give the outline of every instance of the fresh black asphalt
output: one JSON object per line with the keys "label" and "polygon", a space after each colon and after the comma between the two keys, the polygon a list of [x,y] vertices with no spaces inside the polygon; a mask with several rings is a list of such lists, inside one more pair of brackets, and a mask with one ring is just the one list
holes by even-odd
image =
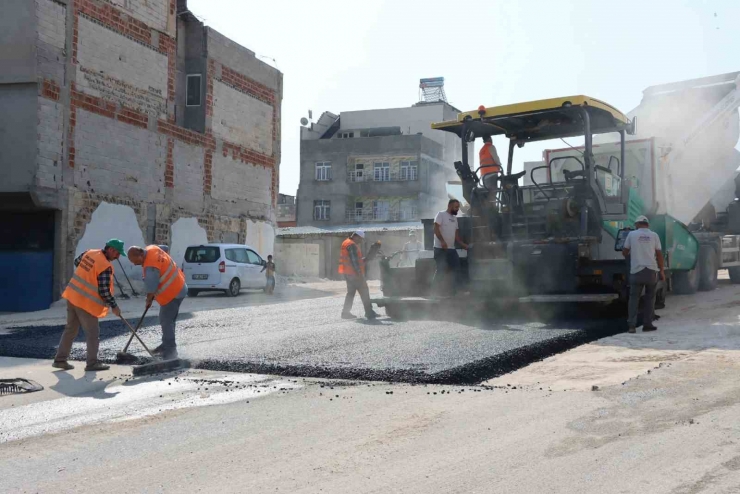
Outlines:
{"label": "fresh black asphalt", "polygon": [[[462,299],[440,301],[406,321],[392,320],[384,315],[376,321],[340,319],[342,297],[324,297],[271,304],[192,312],[188,299],[183,304],[177,327],[178,348],[181,357],[189,358],[197,367],[205,369],[344,379],[457,384],[476,383],[511,371],[548,356],[587,342],[626,330],[623,320],[600,315],[598,310],[583,310],[571,307],[556,314],[532,313],[532,306],[524,306],[505,314],[471,314]],[[33,326],[13,329],[0,336],[0,355],[33,358],[52,358],[64,326]],[[130,334],[120,321],[109,319],[101,323],[100,358],[112,363]],[[161,333],[156,317],[146,317],[140,335],[151,349],[160,343]],[[76,360],[84,360],[84,334],[81,330],[71,356]],[[145,359],[143,350],[135,340],[129,351]],[[359,315],[362,309],[357,299],[354,310]]]}

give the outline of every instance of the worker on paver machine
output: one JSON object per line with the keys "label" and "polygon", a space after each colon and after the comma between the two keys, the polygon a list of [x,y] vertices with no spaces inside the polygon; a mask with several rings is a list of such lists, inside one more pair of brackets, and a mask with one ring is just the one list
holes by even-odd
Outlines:
{"label": "worker on paver machine", "polygon": [[74,262],[76,268],[71,280],[61,296],[67,300],[67,322],[52,366],[57,369],[68,370],[75,368],[67,361],[74,341],[81,325],[86,335],[87,349],[87,360],[86,371],[97,371],[108,370],[109,366],[98,361],[99,337],[99,319],[106,316],[109,309],[119,318],[121,314],[114,297],[114,288],[112,283],[114,271],[111,261],[118,259],[120,255],[124,255],[124,243],[118,239],[110,239],[103,249],[91,249],[82,253]]}
{"label": "worker on paver machine", "polygon": [[187,294],[187,286],[183,273],[177,266],[172,258],[158,246],[151,245],[144,248],[133,246],[128,250],[128,257],[133,264],[142,266],[147,295],[146,302],[147,311],[155,299],[160,306],[159,319],[162,329],[162,344],[151,352],[160,355],[165,360],[172,360],[178,357],[175,332],[176,321],[179,313],[180,306]]}
{"label": "worker on paver machine", "polygon": [[488,135],[483,138],[484,143],[479,153],[479,164],[480,162],[479,172],[481,179],[486,187],[495,194],[497,188],[498,174],[502,173],[503,168],[495,147],[492,142],[492,136]]}

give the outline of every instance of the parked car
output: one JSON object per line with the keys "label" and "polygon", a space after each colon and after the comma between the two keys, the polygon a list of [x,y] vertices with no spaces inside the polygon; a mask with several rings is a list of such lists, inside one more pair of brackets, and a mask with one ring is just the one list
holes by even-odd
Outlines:
{"label": "parked car", "polygon": [[265,289],[267,279],[262,271],[265,262],[254,248],[247,245],[231,244],[204,244],[206,245],[191,246],[186,249],[182,268],[188,285],[188,296],[195,296],[204,291],[224,291],[227,296],[237,296],[242,289]]}

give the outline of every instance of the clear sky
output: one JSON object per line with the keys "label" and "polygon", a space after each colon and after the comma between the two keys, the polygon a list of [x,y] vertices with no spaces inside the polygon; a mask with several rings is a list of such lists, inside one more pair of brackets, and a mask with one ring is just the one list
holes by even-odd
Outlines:
{"label": "clear sky", "polygon": [[[648,86],[740,70],[740,0],[528,0],[485,1],[335,0],[188,0],[189,9],[212,27],[263,57],[284,74],[284,96],[282,110],[282,157],[280,173],[280,193],[296,194],[299,172],[299,121],[312,109],[315,121],[323,111],[342,111],[409,106],[417,101],[419,78],[444,76],[448,101],[461,110],[553,97],[584,94],[607,101],[626,113],[640,103],[642,90]],[[515,169],[521,169],[521,162],[540,160],[542,146],[529,146],[516,152]],[[505,142],[496,143],[499,149],[506,149]]]}

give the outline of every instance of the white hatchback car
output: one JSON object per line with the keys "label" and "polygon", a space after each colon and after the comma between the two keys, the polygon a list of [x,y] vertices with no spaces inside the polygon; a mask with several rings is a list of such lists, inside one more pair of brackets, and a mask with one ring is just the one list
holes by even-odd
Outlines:
{"label": "white hatchback car", "polygon": [[265,262],[252,247],[246,245],[232,244],[204,244],[206,245],[190,246],[186,250],[182,267],[188,287],[188,296],[196,296],[203,291],[224,291],[227,296],[237,296],[241,289],[265,289],[266,279],[263,269]]}

